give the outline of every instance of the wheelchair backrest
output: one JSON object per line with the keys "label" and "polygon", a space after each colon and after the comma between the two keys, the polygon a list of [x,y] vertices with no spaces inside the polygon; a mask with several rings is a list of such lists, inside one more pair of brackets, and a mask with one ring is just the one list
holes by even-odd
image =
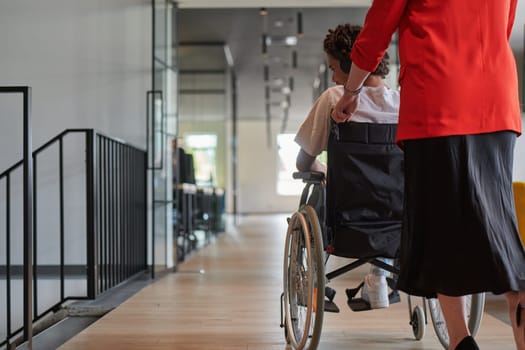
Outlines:
{"label": "wheelchair backrest", "polygon": [[404,185],[403,152],[395,143],[397,124],[358,123],[354,122],[338,123],[332,122],[331,131],[327,148],[327,186],[326,199],[328,216],[326,225],[331,226],[354,222],[390,222],[401,221],[402,216]]}

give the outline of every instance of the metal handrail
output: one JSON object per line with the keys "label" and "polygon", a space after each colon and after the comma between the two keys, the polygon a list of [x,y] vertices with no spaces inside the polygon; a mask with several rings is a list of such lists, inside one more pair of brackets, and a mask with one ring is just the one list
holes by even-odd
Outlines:
{"label": "metal handrail", "polygon": [[[147,268],[146,251],[146,201],[147,197],[146,180],[147,157],[144,150],[122,140],[107,136],[92,129],[67,129],[43,144],[29,156],[35,164],[32,174],[34,181],[30,181],[30,187],[34,194],[34,202],[36,202],[37,186],[37,171],[36,166],[39,153],[58,143],[59,161],[57,176],[59,201],[60,235],[60,296],[55,304],[39,313],[37,300],[39,268],[30,261],[31,270],[34,274],[29,281],[28,287],[24,287],[24,292],[35,292],[24,303],[24,308],[30,308],[32,317],[25,321],[22,328],[12,330],[11,319],[11,301],[10,281],[12,277],[10,261],[10,220],[7,219],[6,244],[7,262],[6,268],[7,302],[7,335],[4,340],[0,339],[0,346],[9,345],[11,340],[24,331],[23,339],[18,339],[14,342],[31,340],[33,322],[56,310],[67,300],[92,299]],[[68,249],[65,245],[64,210],[64,182],[63,141],[65,136],[74,133],[85,133],[86,157],[86,258],[86,269],[87,291],[85,296],[65,295],[65,263],[64,252]],[[24,163],[18,162],[0,174],[0,180],[5,180],[7,188],[6,212],[10,218],[10,188],[14,171]],[[32,224],[31,239],[37,244],[37,226]],[[37,261],[37,251],[31,246],[28,253]],[[31,203],[30,207],[36,221],[37,206]],[[25,335],[29,327],[30,338]]]}
{"label": "metal handrail", "polygon": [[[9,94],[13,93],[22,94],[23,98],[23,160],[21,164],[23,164],[23,234],[24,286],[23,301],[24,299],[24,320],[22,329],[23,331],[24,340],[28,341],[28,348],[32,349],[32,342],[33,330],[31,321],[33,312],[31,303],[32,299],[32,251],[33,205],[32,181],[33,163],[31,154],[32,146],[32,129],[31,106],[31,88],[27,86],[10,86],[6,87],[0,87],[0,93],[5,93]],[[7,328],[10,329],[10,320],[7,320]],[[9,264],[9,257],[8,255],[6,263]],[[5,240],[9,243],[9,237]],[[8,340],[4,341],[7,345]],[[6,224],[9,225],[8,219]],[[7,231],[6,236],[9,235]]]}
{"label": "metal handrail", "polygon": [[[66,135],[72,133],[86,133],[89,131],[95,129],[83,129],[81,128],[77,129],[73,128],[71,129],[67,129],[63,131],[33,151],[33,157],[37,155],[43,151],[48,148]],[[105,135],[106,134],[96,131],[97,135],[103,136],[113,141],[133,148],[137,150],[145,152],[145,150],[128,142],[124,141],[121,139]],[[18,167],[23,164],[23,160],[21,160],[16,163],[2,172],[0,175],[1,180],[5,175]]]}

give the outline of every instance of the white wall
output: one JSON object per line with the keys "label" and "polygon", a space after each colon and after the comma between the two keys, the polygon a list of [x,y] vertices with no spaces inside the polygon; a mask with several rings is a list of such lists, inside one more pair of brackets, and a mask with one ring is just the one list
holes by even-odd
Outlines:
{"label": "white wall", "polygon": [[[273,120],[272,137],[273,142],[270,148],[267,143],[266,126],[265,120],[240,120],[238,127],[239,140],[238,145],[238,203],[239,213],[291,213],[297,208],[299,201],[299,196],[281,196],[277,194],[276,185],[278,162],[278,155],[276,145],[276,137],[281,126],[281,120]],[[289,132],[295,133],[299,125],[290,124],[288,128]]]}
{"label": "white wall", "polygon": [[[142,0],[0,0],[0,85],[30,85],[33,90],[33,141],[35,148],[65,128],[95,128],[110,135],[120,137],[141,147],[145,147],[145,109],[146,93],[151,83],[151,9],[147,2]],[[4,145],[18,144],[20,136],[3,128],[0,132],[1,140],[0,154],[0,170],[6,166],[1,159],[12,150]],[[3,126],[10,116],[4,113],[0,104],[0,120]]]}
{"label": "white wall", "polygon": [[[145,126],[146,92],[151,87],[151,4],[146,0],[0,0],[0,86],[26,85],[32,88],[33,146],[38,147],[65,129],[72,128],[94,128],[110,136],[114,136],[145,148]],[[22,152],[20,99],[4,95],[0,100],[0,173],[21,158]],[[56,215],[56,183],[45,173],[39,177],[39,195],[37,204],[52,213],[40,213],[38,219],[39,235],[43,235],[39,240],[39,264],[57,263],[57,257],[48,255],[49,250],[56,251],[57,220]],[[82,198],[85,192],[82,177],[84,173],[83,143],[67,148],[66,158],[74,157],[79,163],[66,167],[66,187],[77,189],[78,193],[65,194],[76,205],[67,207],[66,226],[70,223],[79,231],[75,234],[85,238]],[[69,263],[77,263],[85,257],[84,248],[79,245],[79,251],[68,251]],[[54,156],[49,156],[49,163],[56,163]],[[18,234],[20,227],[14,227],[13,232]],[[6,253],[0,248],[0,259]],[[19,246],[22,242],[13,242],[12,246]],[[73,147],[79,151],[71,156]],[[38,168],[42,170],[46,164],[40,164]],[[13,224],[20,226],[21,222]]]}

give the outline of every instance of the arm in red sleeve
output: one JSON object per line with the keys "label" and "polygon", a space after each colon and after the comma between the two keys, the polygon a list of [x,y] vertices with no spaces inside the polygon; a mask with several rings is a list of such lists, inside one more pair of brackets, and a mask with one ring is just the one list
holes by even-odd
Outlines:
{"label": "arm in red sleeve", "polygon": [[374,0],[366,16],[364,25],[362,30],[353,46],[350,59],[359,67],[372,73],[376,69],[391,41],[393,34],[398,27],[402,16],[405,12],[408,0]]}
{"label": "arm in red sleeve", "polygon": [[507,28],[507,38],[510,39],[511,34],[516,14],[517,0],[512,0],[510,1],[509,14]]}

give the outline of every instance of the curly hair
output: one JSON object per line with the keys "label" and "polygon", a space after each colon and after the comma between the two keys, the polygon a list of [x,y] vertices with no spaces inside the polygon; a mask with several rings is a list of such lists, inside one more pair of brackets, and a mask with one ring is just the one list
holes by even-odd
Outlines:
{"label": "curly hair", "polygon": [[[343,71],[348,74],[351,66],[350,54],[354,43],[362,28],[361,26],[348,24],[339,25],[334,29],[329,29],[328,33],[325,38],[323,44],[325,52],[338,60]],[[375,71],[370,74],[381,76],[383,79],[389,72],[389,56],[387,52],[385,52],[384,56]]]}

